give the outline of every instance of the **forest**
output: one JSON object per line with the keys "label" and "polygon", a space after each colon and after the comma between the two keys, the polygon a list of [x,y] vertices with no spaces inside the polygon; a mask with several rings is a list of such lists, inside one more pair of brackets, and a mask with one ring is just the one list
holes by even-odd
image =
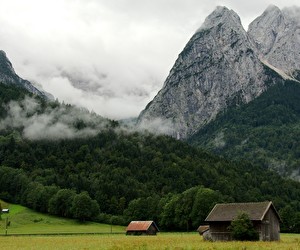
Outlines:
{"label": "forest", "polygon": [[[275,172],[248,161],[234,160],[212,154],[205,150],[164,135],[154,135],[145,131],[135,131],[115,121],[108,120],[82,109],[56,102],[49,103],[43,99],[29,94],[24,89],[0,84],[0,198],[7,201],[22,204],[35,210],[65,217],[76,218],[82,221],[89,220],[122,225],[126,225],[130,220],[155,220],[162,230],[195,230],[204,220],[208,213],[215,204],[221,202],[248,202],[271,200],[280,213],[282,220],[282,232],[300,232],[300,183],[280,176]],[[59,130],[64,129],[64,134],[59,138],[55,137],[55,128]]]}
{"label": "forest", "polygon": [[230,107],[225,111],[217,116],[216,119],[201,129],[188,140],[190,144],[204,148],[214,153],[236,160],[246,160],[264,167],[264,168],[274,170],[284,176],[300,180],[300,146],[299,142],[300,134],[300,83],[286,80],[284,84],[277,84],[270,88],[253,101],[247,104],[234,107]]}

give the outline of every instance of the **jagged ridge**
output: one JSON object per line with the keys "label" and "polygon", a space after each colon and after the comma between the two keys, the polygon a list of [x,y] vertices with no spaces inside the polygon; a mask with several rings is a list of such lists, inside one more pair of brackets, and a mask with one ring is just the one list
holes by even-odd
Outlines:
{"label": "jagged ridge", "polygon": [[[262,57],[263,53],[258,51],[269,51],[274,44],[274,40],[271,36],[266,47],[260,46],[254,36],[255,25],[252,25],[248,34],[244,29],[238,16],[235,12],[224,7],[217,7],[215,11],[208,16],[203,24],[189,41],[177,59],[166,80],[162,89],[140,114],[138,121],[140,125],[149,127],[153,121],[156,125],[155,130],[160,129],[163,125],[163,131],[169,134],[183,138],[190,136],[203,126],[215,118],[217,114],[232,105],[238,105],[242,103],[247,103],[257,97],[271,85],[284,80],[277,74],[269,73],[275,69],[267,59]],[[267,11],[273,15],[278,12],[276,7],[270,7]],[[273,18],[268,17],[266,23],[272,23],[277,16],[280,20],[280,14]],[[276,66],[278,72],[282,69]]]}
{"label": "jagged ridge", "polygon": [[270,6],[265,10],[263,14],[252,22],[249,26],[248,34],[255,46],[256,50],[260,57],[267,61],[270,64],[279,69],[292,78],[300,80],[300,76],[299,72],[300,68],[300,18],[299,20],[300,12],[300,8],[296,7],[288,8],[281,10],[275,6]]}

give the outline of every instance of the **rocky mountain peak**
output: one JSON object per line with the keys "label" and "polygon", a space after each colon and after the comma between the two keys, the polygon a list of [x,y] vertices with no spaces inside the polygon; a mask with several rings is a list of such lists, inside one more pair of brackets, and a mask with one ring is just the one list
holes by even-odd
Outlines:
{"label": "rocky mountain peak", "polygon": [[280,7],[279,9],[276,5],[270,4],[264,12],[265,14],[268,13],[273,13],[280,14],[281,12]]}
{"label": "rocky mountain peak", "polygon": [[241,21],[238,15],[232,10],[230,10],[226,7],[222,6],[218,6],[205,20],[204,22],[198,31],[204,29],[209,29],[218,25],[226,23],[227,24],[232,26],[232,27],[236,25],[241,25]]}
{"label": "rocky mountain peak", "polygon": [[277,7],[271,4],[263,13],[263,14],[254,20],[249,26],[248,33],[252,39],[255,45],[258,50],[258,52],[264,55],[268,54],[272,49],[276,41],[279,37],[281,32],[286,29],[286,23],[285,18],[281,10]]}
{"label": "rocky mountain peak", "polygon": [[300,23],[299,21],[300,9],[296,7],[281,10],[275,6],[270,6],[263,14],[254,20],[249,26],[248,34],[256,48],[257,52],[263,60],[267,61],[270,64],[278,69],[282,70],[285,74],[293,78],[300,80],[300,54],[297,52],[300,51]]}
{"label": "rocky mountain peak", "polygon": [[179,55],[166,80],[162,89],[141,113],[138,119],[139,124],[149,127],[151,123],[155,123],[155,132],[163,127],[163,131],[179,138],[185,138],[197,131],[200,127],[214,119],[218,113],[230,106],[249,102],[259,95],[266,89],[268,84],[275,82],[265,72],[266,65],[261,62],[254,46],[247,33],[244,29],[238,16],[235,12],[224,7],[217,7],[206,19],[202,26],[196,32]]}

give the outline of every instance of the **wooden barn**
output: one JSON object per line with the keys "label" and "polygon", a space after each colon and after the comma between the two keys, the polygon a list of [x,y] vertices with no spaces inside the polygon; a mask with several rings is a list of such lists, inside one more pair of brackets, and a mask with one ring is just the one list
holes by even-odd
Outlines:
{"label": "wooden barn", "polygon": [[131,221],[129,225],[127,226],[126,230],[126,234],[129,235],[156,235],[157,232],[159,232],[159,230],[157,226],[154,221]]}
{"label": "wooden barn", "polygon": [[212,210],[207,217],[205,221],[209,224],[211,237],[213,241],[227,241],[232,239],[230,232],[228,228],[233,220],[237,217],[239,213],[243,212],[248,214],[253,224],[255,229],[259,235],[259,240],[266,241],[276,241],[280,240],[280,217],[272,202],[240,203],[217,204]]}

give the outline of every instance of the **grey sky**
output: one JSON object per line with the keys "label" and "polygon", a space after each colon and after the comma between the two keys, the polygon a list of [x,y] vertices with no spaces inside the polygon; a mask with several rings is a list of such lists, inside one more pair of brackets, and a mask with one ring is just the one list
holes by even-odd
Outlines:
{"label": "grey sky", "polygon": [[51,93],[59,100],[85,107],[107,117],[116,119],[136,116],[155,95],[160,89],[177,57],[194,32],[199,28],[205,18],[209,14],[219,5],[224,5],[238,13],[245,28],[252,20],[258,16],[271,4],[281,7],[297,5],[299,0],[254,0],[250,1],[228,0],[25,0],[0,0],[0,48],[6,52],[16,71],[21,77],[42,85],[45,90]]}

